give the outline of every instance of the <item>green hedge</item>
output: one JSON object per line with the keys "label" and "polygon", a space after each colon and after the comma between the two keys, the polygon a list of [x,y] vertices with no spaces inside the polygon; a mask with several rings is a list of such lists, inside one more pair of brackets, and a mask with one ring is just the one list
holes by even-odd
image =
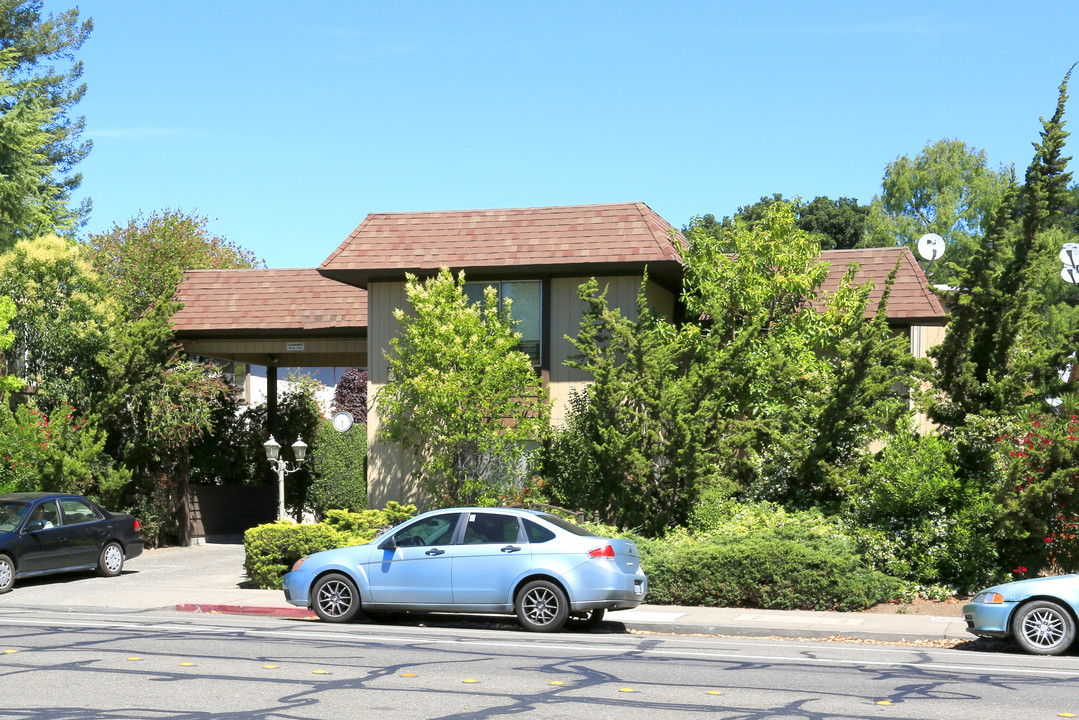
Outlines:
{"label": "green hedge", "polygon": [[899,581],[868,568],[842,543],[761,533],[737,538],[720,538],[694,545],[663,546],[658,543],[647,543],[642,549],[642,566],[649,579],[648,603],[652,604],[783,609],[857,611],[894,598],[899,591]]}
{"label": "green hedge", "polygon": [[416,507],[412,505],[403,506],[391,501],[384,510],[370,510],[354,513],[343,510],[328,510],[326,522],[304,525],[288,522],[277,522],[258,526],[245,531],[245,571],[251,583],[258,588],[279,589],[284,575],[300,557],[324,550],[366,543],[385,530],[415,515]]}

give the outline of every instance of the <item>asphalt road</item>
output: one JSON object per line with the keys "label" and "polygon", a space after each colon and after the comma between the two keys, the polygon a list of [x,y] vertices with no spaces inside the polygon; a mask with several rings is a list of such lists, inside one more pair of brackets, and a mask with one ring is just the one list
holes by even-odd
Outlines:
{"label": "asphalt road", "polygon": [[814,720],[846,720],[855,718],[932,719],[1021,716],[1025,720],[1079,715],[1079,657],[1044,658],[1015,654],[754,639],[582,633],[541,636],[504,628],[484,629],[357,625],[337,626],[296,619],[166,613],[52,612],[0,607],[0,719],[13,720],[124,718],[199,720],[206,718],[490,718],[523,715],[539,718],[670,718],[707,716],[722,719],[810,718]]}

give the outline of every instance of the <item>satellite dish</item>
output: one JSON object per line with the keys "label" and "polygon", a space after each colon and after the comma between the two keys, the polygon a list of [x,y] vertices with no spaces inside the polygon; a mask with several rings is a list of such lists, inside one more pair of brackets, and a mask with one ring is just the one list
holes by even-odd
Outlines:
{"label": "satellite dish", "polygon": [[[946,248],[946,244],[944,240],[940,235],[933,233],[927,233],[920,237],[917,244],[919,254],[922,258],[932,262],[941,257],[944,253]],[[1077,244],[1077,251],[1079,250],[1079,244]],[[1077,255],[1079,258],[1079,251]]]}
{"label": "satellite dish", "polygon": [[1079,285],[1079,268],[1069,265],[1065,265],[1061,271],[1061,278],[1067,283],[1075,285]]}
{"label": "satellite dish", "polygon": [[1059,259],[1063,262],[1065,266],[1079,266],[1079,243],[1064,243],[1062,249],[1059,254]]}

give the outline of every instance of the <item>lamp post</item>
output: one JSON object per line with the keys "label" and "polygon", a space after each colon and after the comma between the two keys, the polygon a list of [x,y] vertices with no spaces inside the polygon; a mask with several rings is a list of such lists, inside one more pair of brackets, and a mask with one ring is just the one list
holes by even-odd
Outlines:
{"label": "lamp post", "polygon": [[285,520],[285,504],[284,483],[286,475],[293,473],[299,470],[305,459],[307,446],[299,436],[292,447],[296,461],[296,465],[290,469],[286,461],[279,457],[281,447],[271,435],[269,439],[264,445],[267,459],[278,475],[278,520]]}

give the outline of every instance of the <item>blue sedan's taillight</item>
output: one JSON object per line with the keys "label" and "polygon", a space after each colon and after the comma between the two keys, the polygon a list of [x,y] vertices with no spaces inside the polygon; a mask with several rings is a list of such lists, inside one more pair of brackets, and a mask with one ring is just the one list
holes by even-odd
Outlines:
{"label": "blue sedan's taillight", "polygon": [[592,549],[588,553],[589,558],[613,559],[616,556],[612,545],[608,544],[604,546]]}

